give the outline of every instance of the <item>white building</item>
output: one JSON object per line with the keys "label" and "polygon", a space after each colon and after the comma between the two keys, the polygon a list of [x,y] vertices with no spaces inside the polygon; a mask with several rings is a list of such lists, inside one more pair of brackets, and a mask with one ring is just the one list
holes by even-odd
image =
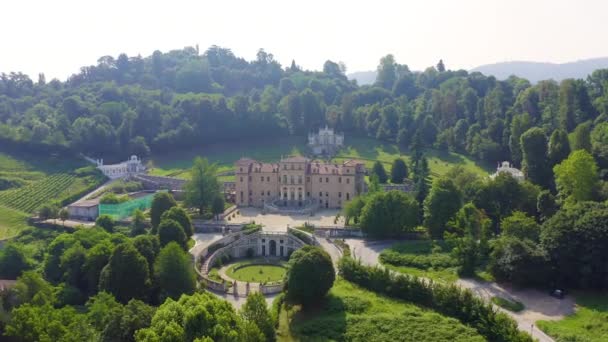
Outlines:
{"label": "white building", "polygon": [[94,162],[99,170],[106,176],[111,179],[123,178],[124,177],[140,173],[145,171],[145,168],[140,159],[136,155],[132,155],[130,159],[124,162],[116,164],[104,165],[103,159],[94,160],[87,158],[89,161]]}
{"label": "white building", "polygon": [[525,180],[525,177],[522,171],[514,167],[508,161],[504,161],[498,165],[497,170],[495,173],[490,176],[493,180],[498,174],[502,173],[506,173],[510,174],[513,178],[519,181],[521,181]]}
{"label": "white building", "polygon": [[334,130],[325,125],[325,128],[321,128],[318,133],[310,133],[308,137],[308,143],[314,155],[331,155],[335,153],[339,148],[343,146],[344,140],[344,135],[334,132]]}

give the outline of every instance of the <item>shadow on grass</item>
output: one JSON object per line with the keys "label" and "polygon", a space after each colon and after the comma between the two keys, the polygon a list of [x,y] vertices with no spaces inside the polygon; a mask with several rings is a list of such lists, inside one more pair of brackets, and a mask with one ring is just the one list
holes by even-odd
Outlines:
{"label": "shadow on grass", "polygon": [[290,323],[290,330],[293,336],[298,338],[302,341],[323,341],[334,340],[338,341],[343,340],[347,329],[347,324],[346,313],[349,308],[342,298],[329,294],[324,301],[317,306],[295,312]]}

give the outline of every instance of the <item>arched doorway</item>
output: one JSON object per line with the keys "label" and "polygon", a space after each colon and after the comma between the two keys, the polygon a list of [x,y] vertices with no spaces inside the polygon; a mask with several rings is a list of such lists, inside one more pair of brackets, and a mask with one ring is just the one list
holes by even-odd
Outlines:
{"label": "arched doorway", "polygon": [[269,243],[270,253],[268,253],[272,256],[276,256],[277,249],[277,245],[275,240],[270,240]]}

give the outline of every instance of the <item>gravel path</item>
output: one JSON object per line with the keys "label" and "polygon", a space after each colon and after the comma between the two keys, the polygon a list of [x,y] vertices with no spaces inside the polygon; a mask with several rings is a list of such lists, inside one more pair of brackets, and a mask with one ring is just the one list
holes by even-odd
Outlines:
{"label": "gravel path", "polygon": [[[574,312],[575,302],[571,295],[562,300],[551,297],[546,293],[531,289],[526,289],[522,290],[513,288],[495,283],[485,282],[481,282],[470,279],[458,279],[457,284],[462,287],[467,288],[484,299],[489,300],[494,296],[499,296],[516,300],[522,302],[526,308],[519,313],[515,313],[499,308],[502,311],[508,314],[515,319],[518,324],[520,330],[524,331],[531,332],[532,336],[542,342],[553,342],[554,340],[536,327],[535,322],[538,320],[559,320]],[[360,239],[346,239],[346,243],[350,246],[352,252],[355,257],[360,259],[362,263],[370,266],[379,265],[378,257],[381,251],[393,245],[396,241],[367,241]]]}

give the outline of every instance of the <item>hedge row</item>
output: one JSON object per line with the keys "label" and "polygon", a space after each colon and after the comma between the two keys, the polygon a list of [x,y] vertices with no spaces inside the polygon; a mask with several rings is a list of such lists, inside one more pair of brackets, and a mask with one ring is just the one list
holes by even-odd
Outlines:
{"label": "hedge row", "polygon": [[435,268],[436,269],[454,267],[458,266],[458,261],[453,258],[449,253],[436,253],[425,255],[409,254],[405,254],[392,250],[385,250],[380,255],[380,262],[398,266],[405,266],[423,269]]}
{"label": "hedge row", "polygon": [[489,304],[477,297],[470,291],[454,285],[445,285],[415,277],[402,274],[396,274],[380,267],[373,267],[365,266],[351,258],[342,258],[339,265],[340,274],[343,278],[367,289],[428,308],[447,316],[455,318],[465,324],[474,328],[490,341],[501,342],[533,342],[532,337],[528,334],[518,330],[516,322],[505,314],[497,311]]}

